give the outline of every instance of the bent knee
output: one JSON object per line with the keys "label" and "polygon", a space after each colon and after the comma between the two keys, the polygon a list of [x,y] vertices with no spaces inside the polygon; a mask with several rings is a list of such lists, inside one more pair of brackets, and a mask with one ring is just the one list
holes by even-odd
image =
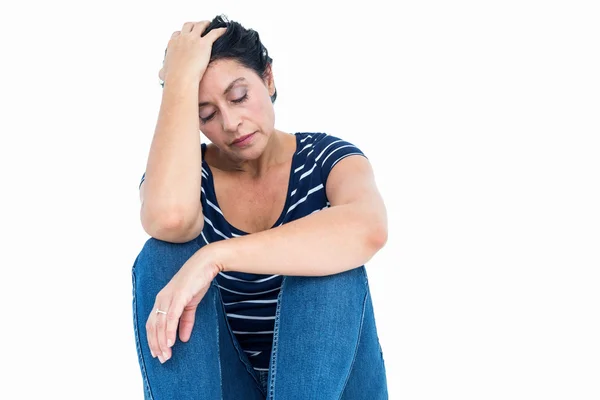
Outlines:
{"label": "bent knee", "polygon": [[151,237],[145,243],[137,257],[132,268],[132,272],[136,275],[136,280],[140,281],[157,280],[162,282],[170,280],[192,255],[201,247],[194,241],[183,243],[173,243],[164,241]]}

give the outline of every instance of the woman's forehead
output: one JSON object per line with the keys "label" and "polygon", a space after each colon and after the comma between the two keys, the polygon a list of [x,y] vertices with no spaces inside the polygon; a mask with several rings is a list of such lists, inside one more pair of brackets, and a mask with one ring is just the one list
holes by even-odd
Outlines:
{"label": "woman's forehead", "polygon": [[207,69],[204,74],[205,76],[208,75],[214,78],[227,78],[233,76],[243,76],[247,77],[249,71],[250,73],[251,71],[236,60],[228,59],[220,59],[210,63]]}
{"label": "woman's forehead", "polygon": [[209,66],[205,72],[200,83],[200,92],[209,93],[211,95],[222,96],[227,94],[234,87],[241,84],[253,84],[258,77],[253,71],[234,61],[224,60],[218,60]]}

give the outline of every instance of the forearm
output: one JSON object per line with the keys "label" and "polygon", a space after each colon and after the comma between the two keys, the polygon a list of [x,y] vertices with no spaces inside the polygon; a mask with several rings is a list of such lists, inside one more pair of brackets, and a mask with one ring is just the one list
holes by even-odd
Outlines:
{"label": "forearm", "polygon": [[272,229],[252,234],[220,241],[206,246],[207,251],[212,251],[216,261],[222,271],[232,271],[261,274],[275,274],[295,276],[323,276],[342,272],[363,265],[384,245],[387,238],[387,227],[384,219],[375,217],[364,211],[369,207],[353,204],[331,207]]}
{"label": "forearm", "polygon": [[166,218],[182,218],[186,220],[193,218],[199,213],[200,202],[199,197],[201,181],[201,154],[198,111],[198,86],[193,79],[180,78],[177,80],[165,81],[158,119],[150,149],[146,168],[145,183],[145,200],[144,205],[148,210],[149,215],[162,216]]}

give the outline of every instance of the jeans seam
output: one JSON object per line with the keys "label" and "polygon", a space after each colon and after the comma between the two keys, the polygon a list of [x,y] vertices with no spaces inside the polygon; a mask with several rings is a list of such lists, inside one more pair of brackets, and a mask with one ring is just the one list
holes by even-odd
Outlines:
{"label": "jeans seam", "polygon": [[[220,333],[219,322],[218,320],[216,324],[217,350],[217,359],[219,368],[219,376],[220,394],[220,398],[223,399],[223,386],[222,371],[222,367],[220,349]],[[213,305],[215,308],[215,313],[217,310],[217,301],[219,300],[216,295],[215,297],[213,294]],[[217,289],[219,288],[214,288]]]}
{"label": "jeans seam", "polygon": [[136,346],[140,360],[142,375],[143,383],[150,397],[150,400],[154,400],[147,375],[146,368],[146,364],[144,359],[139,336],[139,332],[137,312],[136,289],[135,268],[135,264],[137,261],[137,257],[132,270],[133,298],[133,312],[134,326]]}
{"label": "jeans seam", "polygon": [[[261,384],[265,389],[265,392],[266,392],[267,382],[268,378],[268,371],[266,371],[267,373],[266,375],[264,370],[259,372]],[[265,396],[266,396],[266,393],[265,394],[264,392]]]}
{"label": "jeans seam", "polygon": [[362,334],[362,331],[366,309],[366,303],[369,295],[369,291],[367,290],[364,297],[362,311],[361,319],[357,341],[352,361],[349,368],[347,376],[341,391],[338,399],[342,399],[344,393],[354,366],[358,351]]}
{"label": "jeans seam", "polygon": [[275,316],[273,337],[273,341],[269,371],[270,377],[268,384],[268,391],[267,400],[274,399],[274,387],[276,376],[277,351],[278,341],[279,327],[280,317],[281,301],[286,279],[284,275],[282,282],[279,294],[277,303]]}

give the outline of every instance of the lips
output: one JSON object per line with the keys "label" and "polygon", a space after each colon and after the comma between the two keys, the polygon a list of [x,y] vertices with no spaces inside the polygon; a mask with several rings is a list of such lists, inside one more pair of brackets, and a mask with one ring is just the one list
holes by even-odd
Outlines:
{"label": "lips", "polygon": [[235,144],[240,142],[246,139],[254,134],[255,132],[252,133],[244,136],[243,136],[233,141],[232,144]]}

